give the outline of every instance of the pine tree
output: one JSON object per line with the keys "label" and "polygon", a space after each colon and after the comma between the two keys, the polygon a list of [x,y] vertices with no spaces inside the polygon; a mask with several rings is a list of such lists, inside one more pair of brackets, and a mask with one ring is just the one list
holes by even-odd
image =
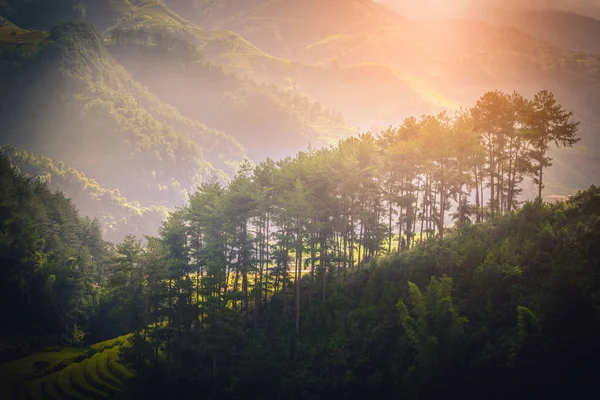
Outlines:
{"label": "pine tree", "polygon": [[551,163],[552,159],[546,155],[552,142],[558,147],[571,147],[581,139],[575,137],[580,122],[573,122],[573,113],[565,110],[557,101],[551,92],[544,90],[535,95],[527,114],[525,118],[528,126],[529,139],[531,144],[532,149],[530,153],[531,158],[537,163],[537,168],[534,172],[534,182],[538,187],[538,200],[542,201],[542,191],[544,187],[543,180],[543,175],[544,169],[552,165]]}

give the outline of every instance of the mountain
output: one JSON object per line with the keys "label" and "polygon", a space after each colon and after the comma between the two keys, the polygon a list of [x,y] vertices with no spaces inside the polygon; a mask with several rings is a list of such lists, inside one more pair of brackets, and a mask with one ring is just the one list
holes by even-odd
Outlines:
{"label": "mountain", "polygon": [[[418,21],[403,17],[371,0],[335,1],[288,1],[282,0],[249,2],[237,13],[238,2],[231,0],[220,2],[210,1],[199,3],[188,0],[166,0],[166,4],[183,13],[200,26],[230,29],[250,39],[260,47],[267,48],[274,35],[281,38],[292,58],[311,64],[329,65],[333,61],[344,67],[360,64],[378,64],[392,70],[406,86],[401,95],[425,94],[425,100],[444,99],[441,103],[458,105],[472,102],[474,96],[491,87],[532,92],[552,85],[551,89],[565,85],[577,85],[559,93],[562,98],[584,88],[588,95],[595,96],[596,87],[589,87],[589,75],[596,66],[596,60],[588,55],[565,51],[511,26],[486,23],[475,18],[450,20]],[[587,99],[581,103],[583,108],[590,104]]]}
{"label": "mountain", "polygon": [[335,1],[289,1],[281,0],[248,2],[239,12],[235,12],[238,2],[234,0],[195,2],[188,0],[166,0],[166,4],[183,13],[200,26],[227,28],[249,38],[260,47],[265,47],[273,36],[262,29],[268,27],[275,28],[295,59],[308,63],[330,63],[333,59],[341,66],[374,63],[391,69],[418,92],[436,92],[455,102],[465,103],[465,95],[477,95],[485,88],[495,87],[533,91],[552,85],[551,89],[561,86],[575,84],[576,88],[569,88],[562,92],[576,92],[583,87],[589,95],[594,95],[596,87],[589,88],[591,75],[598,61],[593,56],[564,50],[533,35],[505,24],[492,24],[476,19],[448,19],[432,21],[418,21],[403,17],[371,0]]}
{"label": "mountain", "polygon": [[495,23],[513,26],[524,32],[562,48],[583,52],[600,53],[600,44],[597,39],[600,35],[600,21],[591,17],[570,12],[553,10],[517,10],[496,9],[492,10],[484,10],[478,13],[479,17]]}
{"label": "mountain", "polygon": [[210,0],[199,2],[191,0],[165,0],[166,4],[200,26],[212,29],[231,29],[272,54],[296,58],[305,47],[319,40],[351,30],[355,32],[368,31],[377,26],[408,23],[407,19],[384,7],[370,0],[274,0],[270,1]]}
{"label": "mountain", "polygon": [[0,0],[0,14],[22,27],[48,30],[60,23],[71,21],[86,22],[91,24],[101,31],[115,24],[119,17],[135,8],[135,4],[139,2],[138,0],[55,0],[51,1],[43,0]]}
{"label": "mountain", "polygon": [[[300,99],[305,93],[290,94],[272,86],[265,88],[262,83],[275,83],[279,85],[299,74],[298,67],[288,60],[276,58],[264,52],[231,31],[211,31],[201,29],[176,14],[159,1],[137,1],[127,7],[116,7],[114,1],[104,7],[110,10],[117,9],[121,11],[116,24],[107,31],[108,44],[112,51],[134,76],[153,91],[159,85],[167,90],[160,91],[159,98],[185,111],[185,115],[226,131],[241,140],[255,159],[263,159],[268,155],[277,157],[289,155],[311,143],[321,145],[335,143],[338,139],[357,133],[346,126],[339,112],[331,107],[323,107],[314,99]],[[174,96],[174,88],[180,88],[179,82],[185,77],[181,75],[175,76],[172,71],[186,69],[187,78],[196,80],[197,85],[185,85],[187,89],[194,89],[193,99],[187,96]],[[160,56],[161,49],[173,55],[172,46],[186,47],[186,55],[179,52],[175,59],[164,58],[159,62],[154,58],[143,66],[138,60]],[[215,71],[222,69],[230,74],[213,80]],[[146,44],[146,56],[140,55],[139,43]],[[213,82],[223,82],[223,85],[205,85],[207,79]],[[147,37],[143,40],[137,40],[135,31]],[[157,38],[162,41],[158,48],[153,40]],[[154,64],[156,68],[152,72],[147,67]],[[210,104],[211,109],[200,106],[206,103]],[[278,149],[282,151],[275,154],[268,151]],[[234,120],[230,118],[231,113],[239,117]],[[262,104],[261,109],[256,109],[256,104]],[[139,66],[144,70],[141,74]]]}
{"label": "mountain", "polygon": [[[394,24],[398,27],[413,26],[411,21],[369,0],[341,1],[337,0],[315,1],[239,1],[233,0],[196,2],[189,0],[166,0],[165,4],[203,29],[218,30],[226,29],[233,31],[269,53],[294,60],[284,69],[267,66],[249,72],[254,80],[291,87],[318,101],[328,108],[340,110],[350,125],[364,130],[376,125],[386,125],[390,123],[390,115],[394,115],[395,123],[412,114],[441,110],[448,102],[441,96],[433,93],[423,80],[400,73],[396,68],[370,60],[347,64],[341,63],[334,53],[328,50],[321,53],[315,49],[314,43],[324,44],[370,31],[383,24]],[[347,47],[353,44],[349,42],[341,45]]]}
{"label": "mountain", "polygon": [[45,7],[40,0],[26,1],[3,1],[5,18],[0,29],[0,51],[3,62],[0,82],[10,95],[2,98],[3,141],[68,164],[106,188],[118,189],[123,196],[145,207],[178,205],[197,184],[210,178],[226,181],[247,156],[257,161],[288,156],[310,144],[321,147],[364,130],[380,131],[412,115],[458,110],[461,106],[472,105],[481,93],[495,88],[511,92],[516,89],[529,97],[540,89],[549,89],[583,121],[576,166],[568,159],[576,154],[568,151],[557,154],[548,179],[548,193],[565,194],[589,185],[600,162],[595,155],[600,147],[595,131],[600,125],[600,117],[594,104],[600,100],[600,56],[575,49],[576,33],[562,44],[552,40],[551,22],[527,27],[500,18],[496,20],[473,15],[458,19],[419,20],[406,17],[372,0],[313,0],[191,1],[62,0],[56,4],[56,16],[46,18],[47,25],[66,18],[92,23],[100,34],[85,25],[63,25],[48,31],[17,28],[18,24],[46,29],[36,16]]}
{"label": "mountain", "polygon": [[36,53],[30,57],[21,57],[15,53],[2,53],[0,84],[9,95],[2,98],[3,141],[63,161],[95,179],[104,186],[120,189],[126,197],[134,198],[147,205],[172,205],[184,199],[188,189],[195,186],[205,177],[214,175],[223,179],[232,171],[233,162],[242,162],[245,150],[234,138],[181,115],[176,109],[160,101],[129,75],[106,50],[99,35],[88,25],[66,24],[52,29],[47,39],[40,42]]}
{"label": "mountain", "polygon": [[[482,92],[495,88],[510,92],[517,90],[529,96],[542,89],[552,90],[566,107],[573,110],[584,123],[581,130],[583,139],[581,147],[589,150],[583,157],[588,165],[600,166],[595,155],[600,147],[594,131],[600,124],[600,116],[595,105],[600,99],[600,57],[594,53],[579,52],[549,41],[553,25],[548,24],[540,28],[545,35],[500,21],[490,22],[471,14],[454,19],[416,20],[404,17],[371,0],[335,1],[251,1],[235,13],[238,2],[232,0],[221,2],[203,2],[201,6],[189,0],[166,0],[168,5],[186,14],[191,20],[204,27],[230,29],[250,39],[259,46],[267,48],[275,30],[291,57],[308,64],[332,65],[332,59],[340,70],[368,65],[376,76],[395,76],[398,83],[397,98],[389,97],[387,105],[377,104],[379,110],[387,108],[389,112],[369,116],[370,126],[383,127],[400,123],[406,110],[413,114],[435,112],[441,108],[452,110],[473,103]],[[593,183],[582,168],[576,168],[565,182],[565,168],[554,168],[570,189],[585,187]],[[341,107],[345,115],[361,116],[360,107],[352,106]],[[366,73],[357,73],[363,80]],[[410,99],[402,104],[401,98]],[[306,82],[304,88],[312,88]]]}
{"label": "mountain", "polygon": [[318,146],[333,144],[339,139],[356,133],[347,127],[343,117],[337,110],[324,108],[317,101],[307,98],[303,93],[276,86],[299,74],[298,67],[289,61],[275,58],[261,51],[232,32],[202,30],[172,12],[162,4],[149,2],[138,8],[136,12],[126,16],[108,32],[110,39],[108,48],[118,61],[138,80],[164,101],[175,106],[186,116],[200,120],[215,128],[228,132],[244,145],[254,160],[288,156],[311,143]]}
{"label": "mountain", "polygon": [[539,11],[555,10],[576,13],[596,18],[600,18],[600,4],[595,0],[456,0],[445,2],[441,2],[437,0],[376,0],[380,3],[404,14],[423,19],[438,18],[444,18],[449,16],[458,17],[464,17],[471,14],[474,9],[478,11],[491,8],[500,9]]}
{"label": "mountain", "polygon": [[[288,71],[296,72],[291,62],[270,56],[232,32],[202,30],[175,14],[159,2],[113,2],[80,2],[84,7],[97,7],[96,13],[79,15],[76,20],[92,22],[101,30],[111,18],[116,23],[103,37],[88,25],[62,24],[48,32],[21,28],[3,17],[0,33],[0,84],[9,95],[1,98],[3,124],[2,141],[66,163],[104,187],[119,191],[139,209],[177,206],[197,184],[210,179],[227,180],[248,153],[254,160],[291,155],[311,143],[316,146],[328,145],[355,133],[346,124],[340,112],[326,108],[304,94],[238,72],[268,70],[277,82],[284,82]],[[122,212],[103,208],[107,214],[100,218],[105,229],[113,230],[115,220],[123,221]],[[34,3],[22,3],[8,15],[24,21]],[[67,2],[56,5],[63,13],[57,20],[72,17]],[[136,233],[156,233],[157,223],[150,228]],[[140,41],[135,35],[147,35]]]}

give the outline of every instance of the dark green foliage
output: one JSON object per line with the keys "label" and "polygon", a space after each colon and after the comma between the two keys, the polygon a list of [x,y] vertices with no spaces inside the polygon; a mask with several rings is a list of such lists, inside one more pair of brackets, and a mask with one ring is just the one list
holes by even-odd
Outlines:
{"label": "dark green foliage", "polygon": [[[146,237],[146,244],[129,235],[111,251],[101,239],[98,223],[81,219],[69,200],[38,182],[20,176],[1,158],[0,248],[3,340],[9,342],[22,333],[71,344],[122,333],[132,333],[119,356],[138,376],[133,391],[143,398],[244,398],[499,398],[577,396],[591,385],[599,332],[600,193],[594,187],[561,205],[545,205],[541,200],[550,144],[573,146],[577,125],[548,91],[539,92],[530,102],[516,93],[488,92],[473,109],[453,118],[444,113],[406,119],[400,127],[341,141],[337,147],[308,151],[276,163],[269,160],[253,169],[245,163],[227,188],[218,183],[223,168],[244,155],[237,140],[180,115],[145,91],[112,57],[122,62],[142,82],[152,82],[152,90],[190,116],[197,116],[254,144],[268,155],[273,149],[296,148],[303,139],[316,137],[314,125],[324,121],[343,125],[343,118],[300,95],[234,75],[204,58],[205,52],[244,51],[235,35],[210,42],[204,49],[176,29],[117,28],[103,40],[89,24],[60,24],[27,52],[4,46],[0,55],[0,83],[10,94],[0,104],[8,137],[93,172],[100,182],[152,203],[169,204],[183,200],[190,188],[202,183],[187,205],[169,214],[157,238]],[[110,194],[78,172],[10,148],[22,171],[57,181],[63,175],[125,204],[118,191]],[[520,183],[533,176],[540,200],[519,208]],[[127,371],[108,365],[99,374],[116,383],[127,378]],[[11,1],[10,13],[18,19],[27,2]],[[184,79],[185,97],[165,76]],[[135,27],[150,15],[131,15]],[[67,15],[83,8],[65,10],[63,1],[56,8]],[[291,138],[280,134],[289,131],[301,133]],[[482,199],[489,188],[489,205]],[[476,204],[468,203],[475,190]]]}
{"label": "dark green foliage", "polygon": [[[498,215],[482,224],[465,224],[396,254],[372,259],[383,252],[383,235],[370,244],[366,233],[378,227],[368,214],[382,212],[376,200],[384,194],[374,186],[372,161],[365,157],[376,148],[373,138],[366,136],[341,143],[339,148],[302,154],[278,163],[266,162],[253,170],[245,164],[228,188],[215,183],[202,185],[187,206],[171,213],[157,238],[148,237],[146,246],[129,236],[109,255],[95,225],[80,219],[70,202],[39,183],[22,177],[2,158],[2,224],[3,294],[11,297],[11,306],[3,310],[8,326],[42,334],[65,334],[64,343],[79,341],[82,326],[94,331],[95,318],[113,324],[118,320],[132,335],[121,351],[122,360],[136,372],[135,392],[147,398],[184,397],[201,392],[205,398],[356,398],[373,397],[437,398],[451,393],[462,398],[516,398],[581,393],[591,387],[600,330],[599,289],[600,189],[593,187],[560,204],[527,203],[518,211]],[[99,297],[101,307],[114,309],[107,318],[94,312]],[[360,258],[340,244],[354,241]],[[306,276],[299,274],[303,263],[311,270]],[[349,202],[356,191],[360,207]]]}
{"label": "dark green foliage", "polygon": [[520,398],[583,393],[591,388],[593,371],[598,371],[593,358],[600,350],[596,337],[600,331],[599,297],[600,277],[597,272],[600,256],[596,244],[600,238],[598,201],[600,189],[593,187],[564,203],[553,204],[526,203],[520,211],[492,219],[484,224],[464,226],[458,233],[430,241],[407,252],[381,259],[355,275],[352,281],[336,282],[331,275],[325,297],[318,286],[302,285],[300,301],[300,333],[296,333],[296,313],[285,292],[279,292],[262,306],[256,323],[244,326],[225,322],[232,311],[207,312],[202,319],[203,329],[189,331],[201,341],[183,353],[173,354],[177,370],[168,374],[162,369],[151,370],[145,393],[155,393],[157,399],[177,385],[182,396],[200,389],[207,398],[235,398],[242,396],[269,398],[362,398],[367,397],[435,398],[449,394],[464,398]]}
{"label": "dark green foliage", "polygon": [[[102,239],[98,222],[80,217],[72,202],[61,193],[50,191],[44,183],[20,176],[5,156],[0,156],[0,266],[0,292],[2,297],[0,319],[0,340],[8,344],[15,342],[27,343],[29,339],[34,340],[33,344],[42,344],[46,341],[60,341],[66,344],[77,344],[83,342],[85,333],[81,328],[87,327],[87,320],[97,307],[99,276],[107,256],[105,244]],[[2,351],[1,357],[14,356],[19,354],[6,354]]]}

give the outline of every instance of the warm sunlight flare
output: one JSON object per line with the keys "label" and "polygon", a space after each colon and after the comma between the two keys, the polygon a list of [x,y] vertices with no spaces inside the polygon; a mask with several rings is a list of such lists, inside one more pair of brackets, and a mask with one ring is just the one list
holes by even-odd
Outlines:
{"label": "warm sunlight flare", "polygon": [[600,0],[0,0],[0,400],[196,399],[580,399],[596,393],[600,344],[600,65]]}

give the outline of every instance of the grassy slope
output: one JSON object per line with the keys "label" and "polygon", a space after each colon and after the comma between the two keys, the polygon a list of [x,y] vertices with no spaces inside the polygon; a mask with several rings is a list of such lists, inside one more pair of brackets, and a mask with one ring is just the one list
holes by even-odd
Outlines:
{"label": "grassy slope", "polygon": [[25,357],[6,363],[0,364],[0,374],[10,375],[26,379],[32,378],[36,376],[36,370],[34,367],[34,362],[48,362],[50,370],[62,364],[70,364],[78,357],[85,353],[85,349],[70,347],[66,347],[59,351],[47,351],[35,353]]}
{"label": "grassy slope", "polygon": [[47,38],[47,33],[43,31],[30,30],[22,29],[9,21],[4,19],[0,19],[0,59],[3,53],[14,53],[21,57],[27,57],[33,55],[37,50],[40,43]]}
{"label": "grassy slope", "polygon": [[42,31],[34,31],[22,29],[8,22],[4,25],[0,25],[0,42],[7,45],[21,45],[25,47],[32,47],[36,48],[39,43],[47,37],[46,33]]}
{"label": "grassy slope", "polygon": [[[127,336],[123,336],[92,345],[88,348],[78,348],[68,347],[38,352],[0,365],[0,381],[7,385],[4,389],[11,389],[11,393],[4,391],[8,398],[42,400],[50,397],[56,399],[78,399],[82,400],[104,398],[114,398],[115,394],[124,393],[127,389],[127,383],[135,375],[119,362],[119,353],[120,347],[127,344]],[[44,370],[36,370],[34,366],[35,362],[48,362],[48,367]]]}

